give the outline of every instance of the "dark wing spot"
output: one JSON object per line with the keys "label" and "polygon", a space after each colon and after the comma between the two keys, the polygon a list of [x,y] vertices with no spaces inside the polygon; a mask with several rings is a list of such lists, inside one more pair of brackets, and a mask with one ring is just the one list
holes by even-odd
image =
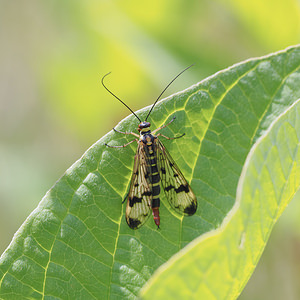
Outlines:
{"label": "dark wing spot", "polygon": [[140,220],[131,218],[127,218],[129,219],[126,219],[128,224],[131,229],[137,229],[140,224],[141,224]]}
{"label": "dark wing spot", "polygon": [[168,185],[170,186],[165,187],[165,191],[167,191],[167,192],[172,189],[175,189],[175,192],[178,193],[183,192],[188,193],[190,190],[188,185],[180,185],[176,190],[175,187],[172,185]]}
{"label": "dark wing spot", "polygon": [[176,173],[174,173],[174,177],[178,177],[179,175]]}
{"label": "dark wing spot", "polygon": [[189,186],[187,185],[181,185],[176,189],[175,190],[176,193],[184,192],[188,193],[189,191]]}
{"label": "dark wing spot", "polygon": [[129,201],[129,206],[132,207],[133,207],[135,203],[141,203],[142,200],[143,199],[135,196],[132,198],[129,197],[128,199]]}
{"label": "dark wing spot", "polygon": [[169,162],[170,167],[173,167],[175,165],[171,162]]}
{"label": "dark wing spot", "polygon": [[172,185],[168,185],[170,186],[165,187],[165,191],[167,191],[167,192],[172,189],[174,189],[174,186]]}
{"label": "dark wing spot", "polygon": [[151,196],[152,194],[152,192],[150,191],[146,191],[141,195],[144,196]]}
{"label": "dark wing spot", "polygon": [[134,186],[137,187],[140,185],[137,183],[135,183]]}
{"label": "dark wing spot", "polygon": [[161,168],[161,172],[162,174],[166,174],[166,172],[165,168]]}
{"label": "dark wing spot", "polygon": [[184,209],[184,213],[191,216],[192,215],[196,212],[197,208],[197,202],[192,202],[191,205],[190,205]]}
{"label": "dark wing spot", "polygon": [[138,169],[134,174],[137,176],[139,173]]}

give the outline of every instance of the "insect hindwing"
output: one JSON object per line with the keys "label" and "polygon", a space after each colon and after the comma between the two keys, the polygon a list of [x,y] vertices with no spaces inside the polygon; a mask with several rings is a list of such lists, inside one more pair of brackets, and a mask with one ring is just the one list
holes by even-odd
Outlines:
{"label": "insect hindwing", "polygon": [[162,184],[167,198],[170,204],[173,209],[181,214],[188,215],[192,215],[196,212],[197,208],[197,200],[195,195],[188,183],[174,161],[160,140],[156,138],[157,147],[157,151],[158,163],[160,174]]}
{"label": "insect hindwing", "polygon": [[145,153],[144,146],[140,143],[138,143],[137,151],[135,156],[133,173],[132,175],[130,187],[127,199],[126,212],[126,220],[130,228],[137,229],[145,223],[150,215],[151,210],[152,192],[152,186],[150,182],[150,171],[148,159]]}

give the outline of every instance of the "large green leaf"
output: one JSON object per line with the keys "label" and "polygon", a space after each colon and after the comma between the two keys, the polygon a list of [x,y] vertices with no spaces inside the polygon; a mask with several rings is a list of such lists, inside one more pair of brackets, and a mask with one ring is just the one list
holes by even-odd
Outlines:
{"label": "large green leaf", "polygon": [[157,271],[148,283],[142,293],[145,299],[165,299],[173,295],[180,299],[236,299],[252,273],[260,257],[268,239],[273,226],[289,202],[299,190],[300,184],[300,99],[295,104],[279,117],[264,136],[253,146],[246,161],[239,181],[236,204],[220,228],[204,235],[197,239],[171,259]]}
{"label": "large green leaf", "polygon": [[[156,269],[193,239],[204,233],[219,227],[235,203],[237,186],[247,156],[251,148],[274,120],[300,97],[300,47],[294,47],[266,57],[250,60],[223,71],[192,87],[159,102],[151,115],[152,128],[158,127],[176,115],[176,121],[162,131],[166,135],[171,136],[185,132],[184,138],[164,143],[192,185],[198,199],[199,207],[195,216],[184,218],[173,213],[162,194],[161,215],[161,229],[157,230],[153,220],[149,220],[142,228],[136,231],[129,229],[124,219],[125,204],[121,204],[128,188],[136,145],[121,149],[111,149],[104,146],[105,142],[117,145],[123,144],[131,139],[111,131],[89,149],[62,177],[46,195],[37,208],[26,220],[1,258],[0,265],[0,297],[5,299],[26,298],[98,299],[135,297]],[[130,115],[117,126],[120,131],[136,131],[137,120]],[[149,107],[137,112],[141,119],[146,116]],[[207,265],[215,262],[206,260]]]}

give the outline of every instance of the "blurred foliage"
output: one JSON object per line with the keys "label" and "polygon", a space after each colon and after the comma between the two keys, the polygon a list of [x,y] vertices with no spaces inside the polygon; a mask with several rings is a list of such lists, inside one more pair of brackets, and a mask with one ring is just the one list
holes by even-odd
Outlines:
{"label": "blurred foliage", "polygon": [[[52,12],[61,11],[52,18],[56,18],[55,37],[59,36],[55,51],[43,67],[43,81],[47,86],[47,94],[55,110],[59,109],[62,118],[67,118],[70,126],[75,127],[80,139],[86,140],[90,143],[113,127],[128,112],[101,87],[100,80],[105,73],[112,71],[112,75],[107,79],[111,88],[135,109],[151,103],[171,78],[186,66],[194,62],[197,66],[174,85],[170,92],[179,90],[219,70],[248,57],[259,55],[284,48],[297,42],[299,35],[299,10],[295,9],[296,2],[288,4],[289,9],[281,9],[286,3],[266,1],[263,6],[258,3],[233,1],[226,5],[221,1],[178,1],[152,1],[147,3],[136,1],[111,1],[63,2],[52,2]],[[282,12],[277,16],[276,11]]]}
{"label": "blurred foliage", "polygon": [[[210,0],[174,1],[169,0],[145,2],[135,0],[125,1],[90,0],[86,1],[47,1],[29,0],[25,2],[1,0],[0,5],[0,155],[0,219],[1,251],[6,248],[13,234],[40,199],[64,170],[69,166],[94,142],[130,113],[102,88],[100,81],[102,76],[108,72],[113,71],[105,83],[135,111],[152,102],[176,73],[191,63],[195,63],[195,67],[176,81],[165,95],[181,90],[222,69],[244,59],[269,53],[300,42],[300,3],[296,0],[237,1]],[[280,288],[280,284],[276,285],[276,272],[270,272],[267,276],[274,277],[273,286]],[[26,175],[27,181],[19,180]],[[240,299],[249,299],[243,294]],[[275,247],[279,240],[274,238]]]}

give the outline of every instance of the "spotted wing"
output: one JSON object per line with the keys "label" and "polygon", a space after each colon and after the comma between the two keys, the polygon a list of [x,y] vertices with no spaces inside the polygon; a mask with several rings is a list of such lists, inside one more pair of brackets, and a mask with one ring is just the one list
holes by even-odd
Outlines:
{"label": "spotted wing", "polygon": [[127,197],[126,214],[126,220],[130,228],[137,229],[143,225],[146,221],[150,215],[151,210],[152,192],[152,186],[150,180],[150,173],[151,171],[144,147],[142,143],[138,143],[137,151],[135,157],[134,165],[129,192]]}
{"label": "spotted wing", "polygon": [[161,179],[161,182],[167,198],[172,208],[176,211],[182,214],[187,215],[192,215],[196,212],[197,208],[197,200],[195,195],[191,188],[176,164],[160,140],[157,138],[156,140],[159,171]]}

